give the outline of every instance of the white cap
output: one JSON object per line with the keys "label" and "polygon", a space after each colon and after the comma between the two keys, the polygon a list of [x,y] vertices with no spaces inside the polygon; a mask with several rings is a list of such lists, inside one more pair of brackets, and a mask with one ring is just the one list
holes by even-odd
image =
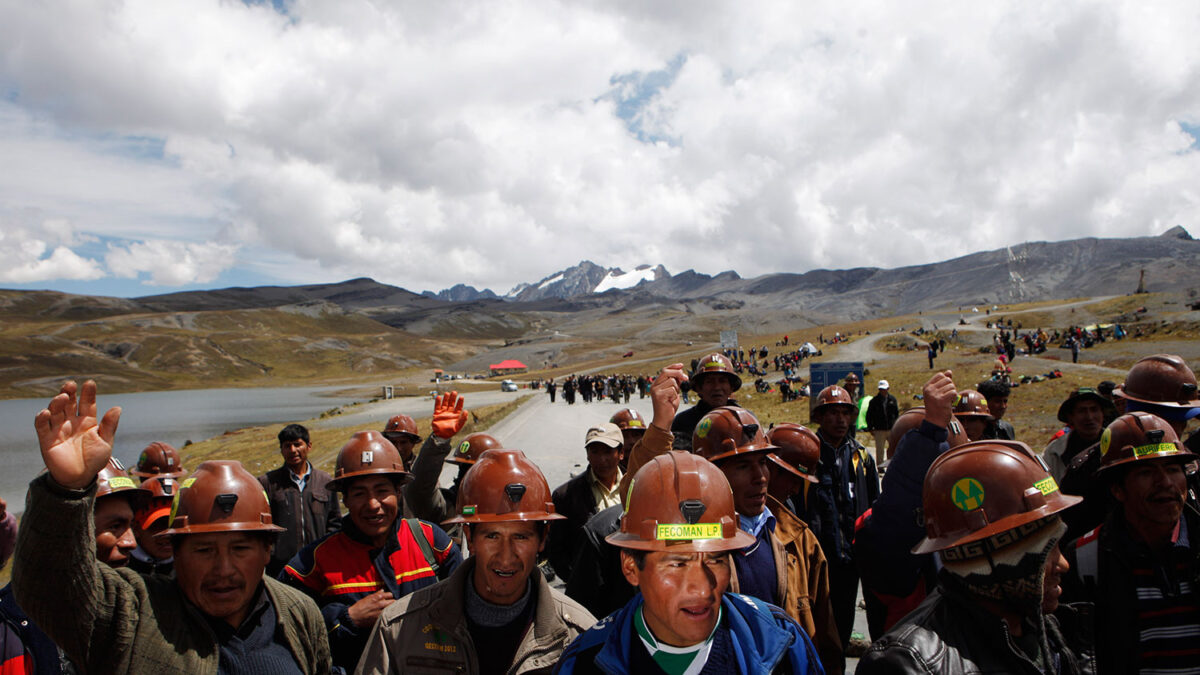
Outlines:
{"label": "white cap", "polygon": [[889,384],[887,380],[880,380],[878,384],[878,389],[881,389],[885,390],[889,389]]}

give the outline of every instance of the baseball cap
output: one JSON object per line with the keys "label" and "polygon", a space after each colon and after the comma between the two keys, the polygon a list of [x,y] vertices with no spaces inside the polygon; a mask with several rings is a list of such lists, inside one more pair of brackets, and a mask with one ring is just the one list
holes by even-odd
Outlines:
{"label": "baseball cap", "polygon": [[884,379],[879,381],[878,385],[878,389],[882,389],[887,390],[890,386],[887,380]]}
{"label": "baseball cap", "polygon": [[611,448],[621,447],[624,443],[623,435],[619,427],[613,423],[610,422],[589,428],[586,435],[585,446],[595,443],[601,443]]}

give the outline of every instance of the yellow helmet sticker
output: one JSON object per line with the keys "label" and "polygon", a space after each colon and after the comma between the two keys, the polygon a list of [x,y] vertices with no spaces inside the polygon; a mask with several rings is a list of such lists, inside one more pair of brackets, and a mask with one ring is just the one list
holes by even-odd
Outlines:
{"label": "yellow helmet sticker", "polygon": [[114,490],[121,489],[131,489],[137,487],[131,478],[121,476],[109,478],[107,482],[110,488]]}
{"label": "yellow helmet sticker", "polygon": [[696,428],[696,435],[700,438],[706,438],[712,426],[712,418],[705,417],[707,418],[702,419]]}
{"label": "yellow helmet sticker", "polygon": [[464,440],[460,444],[458,448],[458,453],[464,455],[468,454],[470,449],[470,445],[469,441]]}
{"label": "yellow helmet sticker", "polygon": [[1112,432],[1110,428],[1105,428],[1100,439],[1100,452],[1102,457],[1106,455],[1110,448]]}
{"label": "yellow helmet sticker", "polygon": [[720,523],[698,523],[694,524],[659,524],[656,528],[656,540],[694,540],[719,539],[722,535],[722,528]]}
{"label": "yellow helmet sticker", "polygon": [[1054,478],[1049,476],[1046,478],[1034,483],[1034,487],[1038,489],[1044,496],[1052,493],[1058,490],[1059,488]]}
{"label": "yellow helmet sticker", "polygon": [[1134,456],[1139,459],[1150,455],[1157,455],[1172,454],[1180,452],[1174,443],[1159,443],[1139,446],[1134,448]]}

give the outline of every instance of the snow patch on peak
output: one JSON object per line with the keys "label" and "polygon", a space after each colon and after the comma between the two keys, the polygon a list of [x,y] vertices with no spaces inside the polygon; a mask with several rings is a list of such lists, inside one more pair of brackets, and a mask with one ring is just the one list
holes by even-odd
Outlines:
{"label": "snow patch on peak", "polygon": [[618,268],[612,269],[598,285],[591,291],[597,294],[614,289],[624,289],[631,288],[644,281],[654,281],[656,277],[656,270],[644,265],[633,271],[626,273]]}
{"label": "snow patch on peak", "polygon": [[562,271],[550,277],[541,282],[537,287],[539,290],[545,288],[551,284],[563,278],[564,274]]}

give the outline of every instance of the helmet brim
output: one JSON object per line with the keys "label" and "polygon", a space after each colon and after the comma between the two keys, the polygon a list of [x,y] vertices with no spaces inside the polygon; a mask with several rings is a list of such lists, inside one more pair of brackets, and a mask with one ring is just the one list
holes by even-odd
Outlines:
{"label": "helmet brim", "polygon": [[755,542],[755,538],[747,532],[738,529],[733,537],[712,539],[677,541],[649,540],[643,539],[632,533],[618,531],[609,535],[604,539],[611,545],[626,549],[650,552],[666,551],[684,553],[724,552],[744,549]]}
{"label": "helmet brim", "polygon": [[1057,514],[1082,502],[1083,498],[1075,495],[1059,494],[1055,505],[1048,504],[1033,510],[1003,518],[978,530],[962,533],[956,533],[934,538],[926,537],[910,550],[914,554],[923,554],[941,551],[986,539],[996,534],[1017,528],[1028,523]]}
{"label": "helmet brim", "polygon": [[769,460],[779,467],[788,471],[797,477],[812,483],[816,483],[820,480],[813,474],[805,473],[798,468],[790,464],[785,461],[775,453],[772,452],[767,455]]}

